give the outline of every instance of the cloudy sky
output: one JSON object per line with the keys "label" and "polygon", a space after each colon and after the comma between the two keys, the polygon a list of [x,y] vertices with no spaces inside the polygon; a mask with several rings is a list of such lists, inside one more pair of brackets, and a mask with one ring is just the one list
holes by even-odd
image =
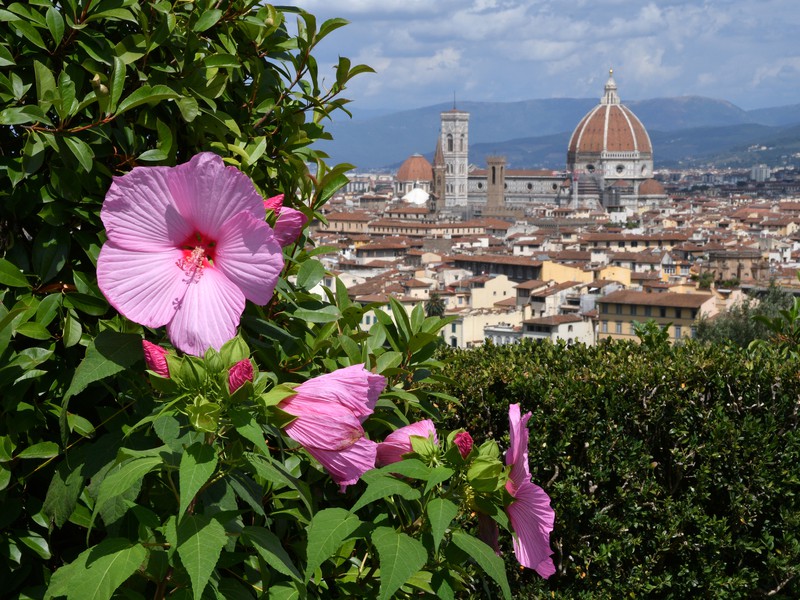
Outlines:
{"label": "cloudy sky", "polygon": [[284,0],[283,4],[301,6],[321,19],[344,17],[351,24],[332,33],[317,49],[321,73],[341,55],[373,67],[378,73],[358,76],[349,86],[347,96],[355,101],[352,109],[408,109],[452,101],[454,93],[458,99],[476,101],[507,101],[559,97],[600,97],[609,67],[613,67],[621,98],[631,100],[688,95],[698,95],[727,100],[744,109],[800,103],[800,0],[523,0]]}

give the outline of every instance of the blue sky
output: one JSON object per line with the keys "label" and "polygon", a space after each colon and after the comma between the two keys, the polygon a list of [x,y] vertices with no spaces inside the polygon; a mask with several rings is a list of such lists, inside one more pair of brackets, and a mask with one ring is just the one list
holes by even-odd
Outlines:
{"label": "blue sky", "polygon": [[288,0],[284,4],[300,6],[322,19],[341,16],[351,23],[329,35],[316,52],[322,74],[335,63],[338,54],[373,67],[378,73],[359,76],[350,85],[345,95],[354,100],[353,109],[408,109],[451,101],[455,92],[457,99],[476,101],[512,101],[538,98],[601,97],[609,67],[613,67],[622,101],[691,95],[722,99],[748,109],[800,103],[800,0],[711,0],[707,1],[557,0]]}

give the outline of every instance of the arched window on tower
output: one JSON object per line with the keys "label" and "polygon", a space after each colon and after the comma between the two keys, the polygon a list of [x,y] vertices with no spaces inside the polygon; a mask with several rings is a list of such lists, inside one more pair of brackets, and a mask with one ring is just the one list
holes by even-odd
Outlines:
{"label": "arched window on tower", "polygon": [[492,166],[492,183],[493,185],[496,184],[496,167],[494,166]]}
{"label": "arched window on tower", "polygon": [[461,134],[460,139],[459,149],[460,151],[464,151],[465,147],[465,138],[464,134]]}
{"label": "arched window on tower", "polygon": [[447,137],[447,148],[449,152],[452,152],[454,149],[453,137],[452,134],[448,134]]}

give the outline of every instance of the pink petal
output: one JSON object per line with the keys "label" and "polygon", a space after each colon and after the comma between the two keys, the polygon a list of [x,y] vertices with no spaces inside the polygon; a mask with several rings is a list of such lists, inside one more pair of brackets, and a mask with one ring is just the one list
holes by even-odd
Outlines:
{"label": "pink petal", "polygon": [[245,305],[245,298],[241,291],[219,271],[213,267],[208,267],[202,270],[202,274],[191,283],[187,285],[184,297],[178,304],[174,318],[167,324],[167,331],[173,344],[182,351],[198,356],[203,356],[210,346],[218,351],[223,344],[234,337]]}
{"label": "pink petal", "polygon": [[453,439],[454,444],[458,447],[460,455],[465,459],[471,451],[474,444],[473,439],[469,433],[465,431],[463,431],[456,434]]}
{"label": "pink petal", "polygon": [[169,378],[170,374],[166,357],[168,353],[166,349],[158,345],[152,343],[146,340],[142,340],[145,361],[148,368],[164,378]]}
{"label": "pink petal", "polygon": [[412,451],[410,436],[418,436],[426,438],[433,436],[434,443],[438,443],[434,423],[428,419],[399,428],[387,436],[383,442],[378,444],[376,463],[378,466],[382,466],[394,463],[402,460],[402,456]]}
{"label": "pink petal", "polygon": [[264,206],[266,210],[271,210],[276,211],[280,210],[283,205],[284,198],[284,194],[280,194],[264,200]]}
{"label": "pink petal", "polygon": [[363,438],[344,450],[338,451],[323,450],[312,448],[306,448],[310,455],[322,464],[343,492],[347,486],[356,483],[365,472],[374,468],[376,455],[377,443]]}
{"label": "pink petal", "polygon": [[308,220],[305,214],[295,209],[288,207],[284,207],[279,210],[277,219],[274,228],[276,239],[283,248],[294,243],[298,238]]}
{"label": "pink petal", "polygon": [[509,482],[511,486],[510,492],[514,497],[516,489],[524,483],[530,482],[530,475],[528,457],[528,435],[527,423],[531,416],[530,411],[520,418],[520,404],[510,404],[509,409],[510,433],[510,444],[506,454],[506,466],[511,465],[511,471],[509,475]]}
{"label": "pink petal", "polygon": [[306,398],[301,395],[297,395],[281,402],[278,407],[283,411],[298,417],[284,428],[287,435],[308,449],[311,448],[335,451],[342,450],[352,445],[364,436],[364,431],[359,420],[345,407],[332,403],[325,403]]}
{"label": "pink petal", "polygon": [[526,567],[534,569],[543,577],[547,578],[556,571],[551,557],[550,538],[554,523],[555,515],[550,505],[550,499],[543,489],[532,483],[528,483],[519,487],[514,500],[506,509],[515,533],[513,543],[515,555],[519,563]]}
{"label": "pink petal", "polygon": [[244,210],[257,219],[264,222],[265,214],[263,199],[256,190],[249,177],[234,167],[226,167],[221,157],[213,153],[205,152],[196,155],[188,162],[173,168],[169,174],[169,189],[179,211],[191,225],[201,233],[213,239],[226,221]]}
{"label": "pink petal", "polygon": [[101,249],[97,264],[98,285],[109,302],[117,311],[130,320],[148,327],[160,327],[172,320],[176,312],[176,308],[187,289],[185,273],[176,265],[183,255],[179,249],[156,251],[133,251],[121,248],[112,242],[106,242]]}
{"label": "pink petal", "polygon": [[337,403],[348,408],[358,417],[362,420],[372,413],[380,393],[386,385],[386,379],[379,375],[374,374],[366,370],[362,364],[342,368],[336,371],[313,378],[298,386],[295,390],[307,397],[312,397],[324,402]]}
{"label": "pink petal", "polygon": [[241,387],[247,381],[253,381],[254,373],[252,365],[249,359],[242,359],[231,367],[229,371],[228,384],[229,390],[231,394]]}
{"label": "pink petal", "polygon": [[259,305],[267,304],[272,297],[274,289],[284,264],[281,248],[274,238],[273,231],[263,219],[258,220],[245,211],[231,217],[218,231],[216,239],[215,266],[232,282],[241,290],[246,298]]}
{"label": "pink petal", "polygon": [[135,251],[163,251],[174,248],[193,233],[192,227],[178,211],[169,189],[168,181],[171,167],[135,167],[132,171],[121,177],[114,177],[101,209],[101,218],[104,224],[109,241],[120,247]]}

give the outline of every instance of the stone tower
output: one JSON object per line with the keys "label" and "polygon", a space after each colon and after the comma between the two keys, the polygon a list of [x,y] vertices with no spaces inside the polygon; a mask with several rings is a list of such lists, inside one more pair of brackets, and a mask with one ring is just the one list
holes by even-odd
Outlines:
{"label": "stone tower", "polygon": [[469,113],[453,108],[452,110],[441,113],[441,132],[440,139],[445,169],[445,188],[444,192],[445,208],[467,206],[468,174],[468,135]]}
{"label": "stone tower", "polygon": [[433,172],[433,180],[431,192],[435,199],[434,211],[438,214],[442,211],[445,205],[446,175],[446,167],[442,147],[441,135],[437,140],[436,148],[434,154],[432,166]]}
{"label": "stone tower", "polygon": [[499,156],[489,156],[487,160],[488,173],[487,176],[487,194],[486,213],[496,213],[501,209],[505,208],[505,172],[506,158]]}

